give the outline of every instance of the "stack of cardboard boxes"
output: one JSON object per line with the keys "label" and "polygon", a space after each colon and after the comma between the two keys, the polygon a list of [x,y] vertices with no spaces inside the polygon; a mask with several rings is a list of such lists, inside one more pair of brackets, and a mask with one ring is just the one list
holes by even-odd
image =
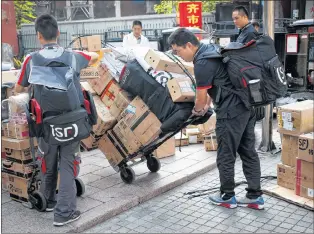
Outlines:
{"label": "stack of cardboard boxes", "polygon": [[277,117],[278,121],[278,130],[282,135],[282,157],[281,159],[282,163],[277,165],[277,183],[281,186],[295,191],[295,194],[304,197],[312,199],[314,198],[313,194],[314,184],[313,171],[314,167],[313,152],[313,126],[314,128],[313,121],[314,103],[310,100],[299,102],[278,107]]}
{"label": "stack of cardboard boxes", "polygon": [[198,125],[199,130],[204,134],[204,143],[205,151],[216,151],[218,146],[215,130],[216,126],[216,114],[214,113],[207,122],[203,123],[205,124]]}

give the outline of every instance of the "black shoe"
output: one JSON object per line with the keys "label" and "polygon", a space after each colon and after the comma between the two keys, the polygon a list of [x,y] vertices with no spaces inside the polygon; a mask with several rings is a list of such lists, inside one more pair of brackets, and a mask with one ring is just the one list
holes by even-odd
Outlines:
{"label": "black shoe", "polygon": [[81,212],[79,211],[74,211],[69,217],[65,217],[55,216],[54,219],[53,225],[58,226],[62,226],[66,224],[70,223],[77,220],[81,217]]}
{"label": "black shoe", "polygon": [[48,202],[47,205],[46,212],[51,212],[54,210],[54,206],[55,207],[57,202]]}

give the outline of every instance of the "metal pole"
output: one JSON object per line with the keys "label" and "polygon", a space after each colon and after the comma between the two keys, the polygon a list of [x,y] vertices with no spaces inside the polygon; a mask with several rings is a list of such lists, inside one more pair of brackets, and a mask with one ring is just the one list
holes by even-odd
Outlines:
{"label": "metal pole", "polygon": [[[273,150],[276,149],[276,148],[272,140],[272,134],[273,128],[272,124],[273,120],[273,104],[272,104],[265,106],[265,117],[262,121],[262,140],[260,145],[259,148],[262,152],[268,152]],[[263,0],[263,22],[264,22],[263,26],[264,34],[268,34],[273,40],[274,38],[274,1],[265,0],[264,2]]]}

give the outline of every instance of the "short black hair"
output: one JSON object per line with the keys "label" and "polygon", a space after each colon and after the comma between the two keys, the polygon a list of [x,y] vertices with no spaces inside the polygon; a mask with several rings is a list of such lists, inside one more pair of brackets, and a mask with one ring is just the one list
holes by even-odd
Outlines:
{"label": "short black hair", "polygon": [[174,44],[178,46],[184,46],[189,42],[195,46],[199,46],[200,44],[199,40],[197,38],[194,33],[189,30],[185,28],[179,28],[172,32],[168,39],[169,46],[170,45],[174,45]]}
{"label": "short black hair", "polygon": [[260,26],[259,22],[255,21],[253,22],[252,23],[252,24],[255,28],[255,26],[260,27]]}
{"label": "short black hair", "polygon": [[45,14],[38,16],[35,22],[35,28],[36,32],[40,32],[44,38],[47,41],[56,39],[58,34],[58,25],[56,19],[52,16],[48,14]]}
{"label": "short black hair", "polygon": [[249,19],[249,15],[247,9],[243,6],[238,6],[234,8],[232,12],[238,11],[241,15],[246,15]]}
{"label": "short black hair", "polygon": [[133,23],[132,27],[136,26],[134,25],[139,25],[142,29],[142,22],[137,20],[133,21]]}

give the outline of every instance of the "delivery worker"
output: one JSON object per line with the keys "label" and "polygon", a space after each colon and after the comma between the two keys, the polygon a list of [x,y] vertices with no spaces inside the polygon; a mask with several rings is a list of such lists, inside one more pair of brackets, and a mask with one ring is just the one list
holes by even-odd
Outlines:
{"label": "delivery worker", "polygon": [[[54,220],[53,224],[56,226],[61,226],[76,220],[81,217],[80,211],[77,210],[76,201],[76,189],[75,178],[78,174],[79,170],[80,156],[80,142],[76,142],[65,145],[50,145],[41,138],[38,138],[38,157],[41,162],[41,184],[40,189],[47,201],[47,207],[46,211],[54,211]],[[57,44],[57,39],[60,34],[56,19],[50,15],[45,14],[38,17],[35,22],[35,28],[39,42],[42,46],[42,49],[26,57],[19,74],[17,83],[15,87],[16,92],[21,92],[30,85],[29,78],[32,68],[32,56],[41,55],[43,59],[59,58],[65,60],[72,57],[71,61],[65,61],[65,64],[70,63],[75,63],[76,71],[79,75],[80,70],[97,61],[98,55],[95,53],[72,52],[63,48]],[[56,189],[58,173],[58,158],[60,158],[59,166],[60,180],[58,194],[58,198],[56,201]]]}
{"label": "delivery worker", "polygon": [[123,41],[123,47],[125,47],[125,48],[138,46],[145,47],[150,47],[150,45],[149,41],[146,37],[142,35],[142,25],[141,21],[135,20],[134,22],[133,20],[132,33],[128,34],[129,35],[124,36]]}
{"label": "delivery worker", "polygon": [[[221,85],[229,89],[234,89],[232,84],[222,61],[215,53],[217,53],[214,45],[210,45],[201,44],[192,32],[184,28],[179,28],[171,34],[168,40],[174,52],[186,61],[194,63],[194,71],[196,82],[196,94],[195,105],[192,112],[195,115],[204,115],[213,101],[217,117],[216,130],[216,134],[218,143],[217,158],[221,187],[218,193],[209,197],[211,203],[229,208],[234,208],[238,206],[245,206],[257,209],[263,209],[264,204],[260,183],[260,163],[258,155],[255,150],[255,136],[254,132],[255,116],[254,110],[246,107],[238,96],[232,92],[221,88]],[[235,197],[235,192],[234,169],[237,151],[243,161],[243,170],[248,183],[247,193],[245,198],[238,200]],[[209,54],[214,54],[213,58],[208,58]]]}
{"label": "delivery worker", "polygon": [[250,23],[248,15],[248,12],[244,6],[238,6],[234,8],[232,14],[232,18],[235,25],[240,30],[239,33],[237,40],[237,42],[244,44],[245,44],[255,38],[258,34],[256,30],[252,24]]}

